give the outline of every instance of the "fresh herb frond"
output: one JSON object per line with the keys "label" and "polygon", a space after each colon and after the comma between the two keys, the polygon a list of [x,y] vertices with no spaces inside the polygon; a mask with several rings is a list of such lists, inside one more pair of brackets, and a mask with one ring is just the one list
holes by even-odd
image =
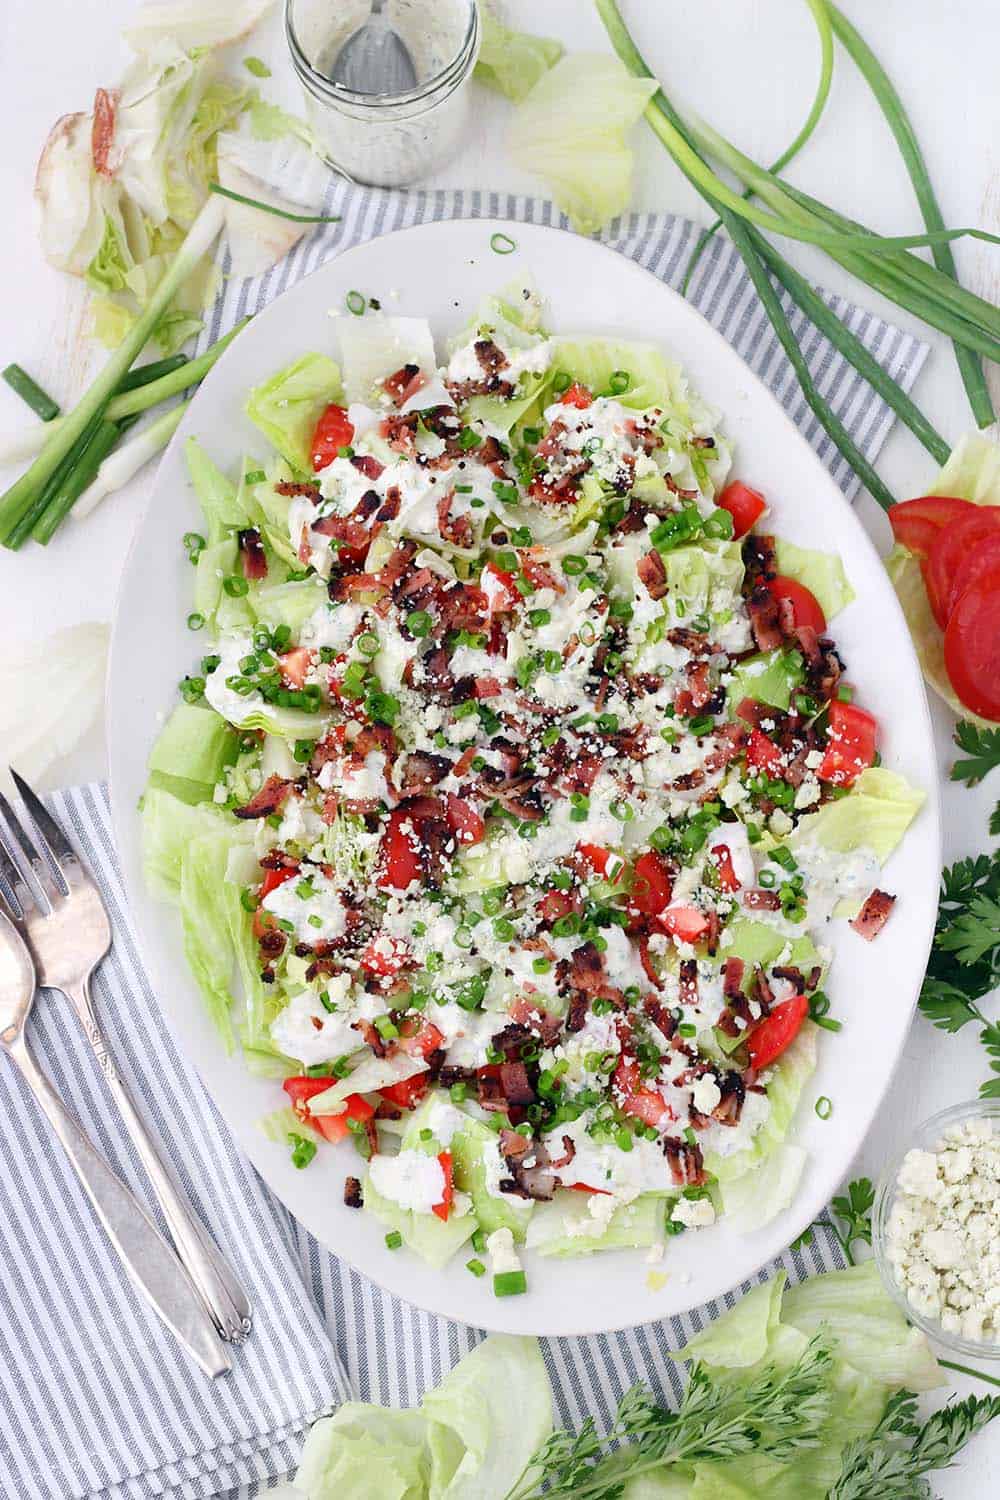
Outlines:
{"label": "fresh herb frond", "polygon": [[973,787],[983,780],[990,771],[1000,767],[1000,728],[982,728],[968,721],[959,721],[954,732],[955,743],[967,754],[968,758],[956,760],[952,767],[950,775],[952,780],[965,782],[966,786]]}
{"label": "fresh herb frond", "polygon": [[947,981],[928,976],[924,981],[919,1001],[920,1011],[938,1028],[949,1033],[956,1033],[971,1020],[982,1019],[977,1007],[965,992]]}
{"label": "fresh herb frond", "polygon": [[[971,967],[994,954],[1000,944],[1000,898],[984,892],[973,897],[965,911],[957,914],[948,928],[940,935],[939,946],[946,951],[954,953],[959,963]],[[991,959],[991,967],[996,967],[995,959]]]}
{"label": "fresh herb frond", "polygon": [[853,1443],[845,1452],[840,1476],[829,1492],[827,1500],[908,1500],[932,1494],[924,1475],[947,1467],[965,1444],[1000,1413],[1000,1397],[970,1397],[937,1410],[921,1427],[915,1420],[915,1398],[904,1391],[891,1399],[880,1423],[869,1439]]}
{"label": "fresh herb frond", "polygon": [[1000,802],[999,800],[990,818],[989,825],[989,832],[992,837],[1000,837]]}

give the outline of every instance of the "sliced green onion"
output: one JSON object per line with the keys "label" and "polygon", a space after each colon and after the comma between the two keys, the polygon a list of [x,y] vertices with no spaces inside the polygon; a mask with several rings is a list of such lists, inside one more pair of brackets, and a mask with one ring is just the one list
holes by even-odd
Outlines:
{"label": "sliced green onion", "polygon": [[493,1278],[493,1290],[495,1296],[500,1297],[523,1294],[527,1291],[526,1273],[522,1270],[518,1270],[495,1274]]}
{"label": "sliced green onion", "polygon": [[340,216],[315,215],[299,214],[225,188],[217,182],[212,182],[207,185],[212,193],[292,222],[312,224],[340,222]]}
{"label": "sliced green onion", "polygon": [[833,1101],[827,1096],[823,1095],[816,1100],[815,1107],[815,1111],[817,1115],[821,1120],[825,1120],[829,1119],[833,1112]]}
{"label": "sliced green onion", "polygon": [[516,248],[516,243],[508,234],[501,232],[496,232],[491,236],[490,243],[490,247],[495,253],[504,255],[512,253]]}
{"label": "sliced green onion", "polygon": [[367,304],[366,299],[362,293],[355,289],[351,289],[346,293],[345,302],[348,310],[355,316],[360,316],[364,314]]}
{"label": "sliced green onion", "polygon": [[395,1250],[401,1247],[403,1243],[403,1237],[400,1232],[393,1230],[385,1235],[384,1240],[386,1247],[391,1250]]}
{"label": "sliced green onion", "polygon": [[486,1267],[482,1261],[477,1258],[473,1258],[466,1262],[466,1269],[476,1277],[481,1277],[486,1274]]}
{"label": "sliced green onion", "polygon": [[243,65],[247,71],[257,78],[268,78],[272,76],[271,70],[263,60],[255,56],[249,56],[243,59]]}
{"label": "sliced green onion", "polygon": [[629,372],[622,370],[615,370],[611,375],[609,381],[609,389],[612,395],[617,395],[622,394],[628,391],[631,385],[631,376]]}
{"label": "sliced green onion", "polygon": [[2,371],[2,378],[8,385],[30,408],[43,422],[49,422],[59,415],[60,408],[53,398],[17,363],[11,363]]}
{"label": "sliced green onion", "polygon": [[193,612],[188,615],[186,623],[188,628],[193,631],[198,631],[204,628],[206,622],[204,615],[199,612]]}

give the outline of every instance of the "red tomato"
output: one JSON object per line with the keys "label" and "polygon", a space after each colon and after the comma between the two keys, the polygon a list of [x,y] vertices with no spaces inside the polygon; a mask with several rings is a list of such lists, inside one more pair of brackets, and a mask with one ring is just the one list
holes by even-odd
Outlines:
{"label": "red tomato", "polygon": [[724,844],[718,844],[713,847],[711,858],[717,868],[720,890],[727,892],[734,892],[740,889],[741,883],[735,872],[730,849]]}
{"label": "red tomato", "polygon": [[557,890],[551,890],[544,893],[536,904],[536,911],[541,922],[548,926],[577,910],[578,903],[576,898],[570,893]]}
{"label": "red tomato", "polygon": [[780,779],[785,768],[785,754],[770,738],[757,728],[752,728],[748,737],[746,753],[748,766],[754,770],[761,771],[773,779]]}
{"label": "red tomato", "polygon": [[414,1018],[402,1024],[404,1033],[410,1025],[415,1028],[410,1035],[402,1034],[397,1046],[409,1056],[426,1058],[441,1047],[445,1040],[444,1035],[438,1027],[429,1021]]}
{"label": "red tomato", "polygon": [[606,1196],[610,1195],[609,1190],[595,1188],[583,1183],[569,1184],[570,1190],[592,1194],[597,1194]]}
{"label": "red tomato", "polygon": [[450,1152],[444,1151],[438,1154],[438,1161],[441,1166],[444,1177],[443,1196],[441,1202],[432,1206],[432,1212],[442,1220],[447,1221],[453,1204],[454,1194],[454,1186],[452,1156]]}
{"label": "red tomato", "polygon": [[970,551],[959,565],[953,577],[947,607],[949,618],[960,598],[970,586],[1000,570],[1000,531]]}
{"label": "red tomato", "polygon": [[579,843],[576,850],[596,874],[602,877],[606,875],[609,860],[611,856],[609,851],[598,845],[587,843]]}
{"label": "red tomato", "polygon": [[624,1055],[617,1064],[613,1077],[613,1085],[623,1098],[622,1111],[654,1126],[659,1125],[669,1108],[659,1092],[642,1084],[640,1068],[636,1059]]}
{"label": "red tomato", "polygon": [[825,615],[818,601],[810,590],[795,580],[778,574],[773,579],[767,580],[765,586],[776,600],[788,599],[792,606],[794,627],[811,627],[819,634],[823,634],[827,628]]}
{"label": "red tomato", "polygon": [[862,771],[874,763],[878,730],[877,722],[871,714],[856,705],[833,699],[829,709],[829,737],[822,761],[815,771],[818,779],[840,786],[849,786]]}
{"label": "red tomato", "polygon": [[391,887],[403,891],[415,880],[420,880],[424,871],[419,847],[406,806],[391,811],[382,839],[381,850],[381,870],[378,877],[378,884],[383,889]]}
{"label": "red tomato", "polygon": [[560,396],[560,403],[580,409],[587,409],[593,402],[593,396],[587,387],[574,381]]}
{"label": "red tomato", "polygon": [[800,1030],[809,1010],[807,998],[803,993],[779,1004],[771,1012],[747,1037],[747,1047],[753,1067],[759,1071],[774,1062],[791,1044]]}
{"label": "red tomato", "polygon": [[488,561],[483,570],[482,583],[489,602],[489,614],[505,612],[518,608],[522,601],[522,596],[517,588],[513,574],[497,567],[494,563]]}
{"label": "red tomato", "polygon": [[730,513],[734,522],[734,538],[739,539],[748,532],[768,507],[766,501],[762,494],[739,481],[734,481],[727,485],[717,498],[717,505]]}
{"label": "red tomato", "polygon": [[1000,506],[974,507],[941,529],[931,547],[923,567],[924,579],[931,608],[940,627],[944,630],[948,622],[948,606],[954,577],[967,555],[982,542],[1000,533]]}
{"label": "red tomato", "polygon": [[422,1073],[378,1090],[380,1097],[389,1104],[404,1110],[414,1109],[426,1094],[429,1085],[427,1073]]}
{"label": "red tomato", "polygon": [[277,660],[284,680],[287,685],[295,689],[301,689],[305,686],[307,674],[311,663],[311,651],[306,647],[297,647],[278,656]]}
{"label": "red tomato", "polygon": [[410,950],[405,942],[400,939],[382,936],[369,942],[360,957],[360,964],[371,974],[384,977],[396,974],[412,960]]}
{"label": "red tomato", "polygon": [[268,869],[265,873],[259,891],[259,898],[263,900],[269,894],[288,880],[299,874],[299,867],[296,863],[279,869]]}
{"label": "red tomato", "polygon": [[972,508],[970,502],[959,498],[943,496],[925,496],[898,503],[890,508],[888,515],[895,540],[920,556],[926,556],[940,528]]}
{"label": "red tomato", "polygon": [[334,1115],[312,1115],[308,1100],[332,1087],[332,1077],[314,1078],[306,1076],[295,1076],[284,1079],[283,1088],[289,1096],[294,1111],[300,1120],[314,1127],[328,1140],[334,1142],[344,1139],[350,1132],[349,1120],[362,1124],[375,1115],[374,1107],[358,1094],[349,1095],[346,1100],[346,1108],[342,1113]]}
{"label": "red tomato", "polygon": [[630,906],[634,912],[647,916],[658,916],[670,901],[672,890],[672,878],[669,866],[659,853],[650,849],[635,861],[635,877],[630,899]]}
{"label": "red tomato", "polygon": [[708,920],[704,913],[697,908],[689,905],[667,906],[659,917],[659,924],[666,932],[678,940],[689,944],[697,942],[708,929]]}
{"label": "red tomato", "polygon": [[1000,722],[1000,568],[994,573],[982,576],[964,592],[953,610],[944,638],[944,659],[949,678],[958,697],[965,706],[986,719]]}
{"label": "red tomato", "polygon": [[485,837],[486,827],[484,820],[471,804],[451,792],[445,795],[445,810],[447,821],[459,844],[468,847],[481,841]]}
{"label": "red tomato", "polygon": [[314,430],[311,445],[311,459],[314,471],[319,472],[330,464],[337,456],[340,448],[350,445],[354,436],[354,427],[348,417],[346,409],[331,402],[320,417]]}

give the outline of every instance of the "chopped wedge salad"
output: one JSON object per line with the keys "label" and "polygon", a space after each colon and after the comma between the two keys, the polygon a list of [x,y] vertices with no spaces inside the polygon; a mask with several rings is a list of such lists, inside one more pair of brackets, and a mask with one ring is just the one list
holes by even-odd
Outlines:
{"label": "chopped wedge salad", "polygon": [[657,348],[547,334],[536,290],[519,284],[488,300],[439,356],[427,322],[371,310],[337,319],[341,362],[310,352],[249,393],[246,410],[265,440],[230,480],[193,438],[186,451],[205,531],[186,535],[203,656],[153,749],[143,814],[147,871],[152,887],[181,906],[187,958],[223,1037],[275,1083],[275,1112],[263,1124],[302,1168],[331,1148],[343,1154],[346,1202],[382,1219],[389,1247],[406,1246],[439,1267],[458,1255],[501,1296],[525,1290],[524,1248],[552,1256],[638,1246],[659,1257],[670,1236],[704,1229],[725,1213],[747,1228],[767,1221],[793,1198],[805,1157],[788,1132],[822,1032],[840,1029],[825,992],[831,923],[846,916],[871,939],[893,909],[878,875],[923,798],[879,762],[877,718],[857,701],[827,625],[853,596],[839,559],[771,535],[764,496],[730,475],[731,453],[716,416]]}

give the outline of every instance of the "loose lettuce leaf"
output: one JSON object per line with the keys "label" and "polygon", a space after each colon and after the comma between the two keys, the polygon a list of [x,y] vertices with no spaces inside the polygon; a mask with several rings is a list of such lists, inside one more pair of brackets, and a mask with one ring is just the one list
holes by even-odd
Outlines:
{"label": "loose lettuce leaf", "polygon": [[160,898],[176,904],[180,900],[181,870],[184,853],[192,842],[204,834],[220,831],[226,823],[223,813],[212,804],[192,805],[176,797],[168,789],[152,787],[144,795],[142,805],[142,846],[144,875],[150,890]]}
{"label": "loose lettuce leaf", "polygon": [[[886,560],[886,568],[905,616],[925,680],[958,716],[986,727],[992,727],[992,722],[981,718],[963,705],[952,688],[944,663],[943,648],[944,636],[931,611],[922,577],[919,558],[904,546],[895,545]],[[926,494],[958,496],[978,505],[1000,505],[1000,447],[977,432],[962,437]]]}
{"label": "loose lettuce leaf", "polygon": [[839,554],[800,547],[780,537],[775,542],[777,569],[778,573],[792,578],[807,587],[817,599],[828,621],[832,619],[855,598],[855,593],[848,580]]}
{"label": "loose lettuce leaf", "polygon": [[150,785],[171,788],[173,783],[180,782],[188,789],[200,789],[200,795],[182,797],[187,801],[208,801],[226,766],[236,759],[237,751],[237,736],[223,718],[208,706],[180,703],[174,709],[159,735],[149,755]]}
{"label": "loose lettuce leaf", "polygon": [[420,1411],[387,1409],[371,1404],[347,1402],[336,1413],[313,1426],[307,1436],[295,1481],[296,1487],[311,1500],[411,1500],[423,1500],[427,1492],[429,1461],[426,1444],[427,1421]]}
{"label": "loose lettuce leaf", "polygon": [[552,1427],[551,1392],[540,1349],[535,1339],[494,1334],[461,1361],[440,1386],[426,1394],[421,1407],[428,1423],[428,1439],[432,1466],[428,1500],[500,1500],[520,1477],[533,1453],[547,1439]]}
{"label": "loose lettuce leaf", "polygon": [[512,1197],[499,1197],[487,1191],[484,1153],[491,1145],[495,1148],[497,1136],[486,1124],[471,1118],[456,1132],[451,1143],[456,1185],[471,1196],[473,1212],[480,1226],[488,1233],[500,1228],[510,1228],[517,1240],[523,1240],[534,1204]]}
{"label": "loose lettuce leaf", "polygon": [[488,5],[481,5],[480,10],[481,44],[474,77],[518,103],[523,101],[542,75],[560,59],[564,51],[562,44],[557,40],[514,30],[502,24],[493,14]]}
{"label": "loose lettuce leaf", "polygon": [[553,355],[554,368],[569,374],[573,380],[585,385],[596,395],[609,395],[612,374],[623,371],[631,377],[628,389],[614,397],[623,405],[640,411],[653,406],[663,407],[665,413],[683,420],[689,417],[686,384],[679,366],[673,361],[668,362],[659,347],[604,338],[583,340],[558,339]]}
{"label": "loose lettuce leaf", "polygon": [[742,699],[748,697],[784,710],[788,709],[792,694],[803,682],[802,658],[798,653],[779,648],[770,652],[757,654],[740,662],[732,673],[728,689],[728,702],[734,711]]}
{"label": "loose lettuce leaf", "polygon": [[164,40],[172,41],[186,49],[213,48],[229,44],[245,36],[273,5],[274,0],[199,0],[195,5],[189,0],[149,0],[139,6],[123,34],[135,52],[145,54],[156,50]]}
{"label": "loose lettuce leaf", "polygon": [[826,848],[844,854],[862,847],[871,848],[883,864],[898,845],[926,799],[924,792],[910,786],[904,778],[887,769],[872,767],[864,771],[856,780],[848,796],[826,804],[816,812],[801,819],[789,841],[794,846],[805,841],[816,841]]}
{"label": "loose lettuce leaf", "polygon": [[251,391],[246,406],[247,414],[285,460],[299,473],[312,475],[311,440],[318,418],[329,403],[344,401],[339,367],[327,355],[312,353],[303,356]]}
{"label": "loose lettuce leaf", "polygon": [[654,79],[632,77],[617,58],[600,54],[575,53],[562,59],[541,77],[517,111],[509,137],[509,149],[516,164],[542,178],[576,230],[589,235],[597,232],[629,206],[632,188],[633,153],[625,135],[636,122],[657,86]]}
{"label": "loose lettuce leaf", "polygon": [[[725,949],[727,955],[741,958],[749,969],[757,963],[767,967],[773,964],[788,942],[784,934],[768,923],[738,917],[728,928],[730,940]],[[800,968],[807,973],[816,965],[823,966],[820,955],[808,936],[800,936],[791,941],[789,963]]]}
{"label": "loose lettuce leaf", "polygon": [[219,832],[205,834],[193,840],[182,853],[180,903],[185,954],[190,970],[198,985],[209,1013],[227,1049],[231,1050],[234,1044],[231,1012],[235,1001],[232,986],[237,957],[238,940],[242,934],[247,916],[241,905],[239,889],[225,879],[231,845],[241,839],[252,838],[252,832],[226,826]]}
{"label": "loose lettuce leaf", "polygon": [[710,1368],[720,1367],[730,1371],[750,1367],[764,1359],[781,1318],[782,1297],[787,1279],[785,1271],[779,1271],[772,1281],[756,1287],[741,1298],[734,1308],[711,1323],[671,1357],[687,1360],[697,1359]]}

